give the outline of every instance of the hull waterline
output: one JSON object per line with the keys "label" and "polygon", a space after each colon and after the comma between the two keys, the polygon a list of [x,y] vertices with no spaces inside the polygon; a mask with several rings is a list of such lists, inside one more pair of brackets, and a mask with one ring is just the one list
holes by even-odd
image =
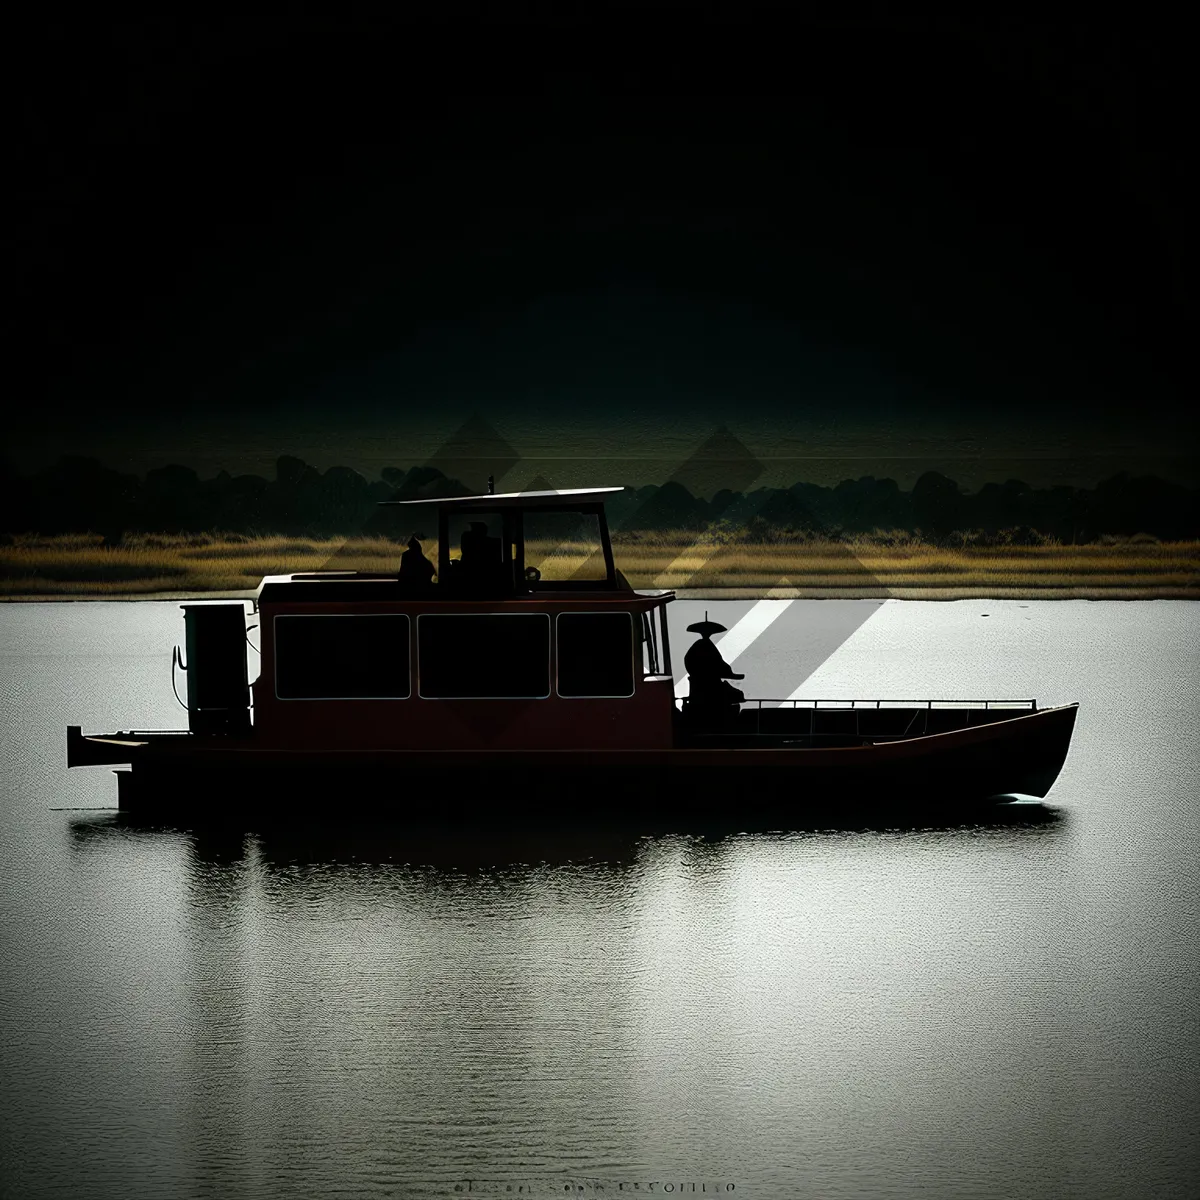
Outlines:
{"label": "hull waterline", "polygon": [[970,811],[1020,796],[1041,799],[1048,795],[1066,760],[1078,708],[1072,704],[952,732],[853,746],[635,750],[310,751],[276,750],[256,746],[251,739],[193,737],[188,734],[85,737],[74,727],[68,733],[68,765],[129,764],[131,770],[119,772],[119,807],[130,812],[161,813],[188,811],[214,816],[256,812],[284,815],[338,811],[372,814],[418,824],[472,821],[495,825],[561,822],[606,815],[637,814],[647,819],[730,814],[794,816],[851,809],[894,811]]}

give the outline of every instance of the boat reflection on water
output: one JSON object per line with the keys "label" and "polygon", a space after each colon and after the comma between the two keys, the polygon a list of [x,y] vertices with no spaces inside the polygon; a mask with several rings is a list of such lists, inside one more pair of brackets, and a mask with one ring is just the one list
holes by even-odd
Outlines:
{"label": "boat reflection on water", "polygon": [[839,839],[853,834],[971,839],[991,833],[1036,834],[1061,830],[1066,820],[1062,810],[1025,800],[948,820],[943,809],[925,816],[907,809],[902,816],[810,810],[804,823],[738,818],[671,823],[622,819],[599,825],[552,829],[465,830],[460,826],[413,828],[410,822],[378,820],[256,820],[251,822],[225,819],[173,823],[121,811],[70,822],[72,842],[80,847],[100,847],[107,841],[185,839],[196,860],[213,864],[241,862],[252,844],[259,859],[268,865],[423,867],[453,871],[483,871],[508,868],[581,865],[632,866],[649,843],[665,839],[683,839],[695,845],[712,847],[755,839]]}

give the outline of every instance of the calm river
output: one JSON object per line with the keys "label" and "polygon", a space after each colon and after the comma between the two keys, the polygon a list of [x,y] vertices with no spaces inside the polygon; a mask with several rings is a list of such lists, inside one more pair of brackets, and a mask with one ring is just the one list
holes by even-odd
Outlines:
{"label": "calm river", "polygon": [[234,836],[122,822],[109,769],[65,770],[65,730],[186,727],[170,684],[170,648],[184,636],[178,603],[5,604],[0,614],[0,1196],[145,1199],[726,1194],[749,1198],[1179,1198],[1199,1195],[1200,1065],[1200,605],[1183,602],[795,602],[781,606],[681,601],[671,607],[676,670],[703,609],[730,628],[726,643],[752,697],[1021,698],[1081,704],[1072,752],[1045,810],[992,827],[861,831],[709,832],[460,850],[374,831],[248,828]]}

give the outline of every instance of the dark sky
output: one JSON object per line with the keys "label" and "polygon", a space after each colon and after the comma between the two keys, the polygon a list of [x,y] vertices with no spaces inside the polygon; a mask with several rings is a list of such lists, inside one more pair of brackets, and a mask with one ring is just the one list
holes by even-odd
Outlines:
{"label": "dark sky", "polygon": [[563,485],[662,479],[723,424],[784,482],[944,469],[969,485],[996,476],[1089,483],[1123,468],[1197,481],[1190,355],[1195,325],[1187,197],[1183,32],[1115,26],[733,25],[484,26],[464,15],[454,25],[361,27],[252,21],[28,28],[16,114],[17,218],[12,459],[23,468],[71,450],[137,469],[170,461],[267,473],[280,451],[372,470],[427,460],[473,413],[508,441],[524,464]]}

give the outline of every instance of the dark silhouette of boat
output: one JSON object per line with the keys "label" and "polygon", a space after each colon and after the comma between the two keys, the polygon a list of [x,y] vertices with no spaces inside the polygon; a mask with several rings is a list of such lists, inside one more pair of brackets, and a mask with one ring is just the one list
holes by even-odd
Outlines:
{"label": "dark silhouette of boat", "polygon": [[1036,701],[854,701],[739,699],[734,703],[696,705],[676,700],[666,612],[675,595],[634,592],[615,565],[603,502],[620,488],[557,492],[520,492],[401,503],[436,508],[439,548],[436,569],[422,569],[420,542],[410,538],[405,565],[396,575],[331,572],[266,577],[256,595],[262,673],[250,684],[246,664],[247,616],[242,602],[184,604],[186,654],[175,653],[188,681],[189,729],[85,735],[77,725],[67,729],[67,766],[119,765],[119,806],[142,814],[191,809],[210,814],[368,811],[415,822],[505,826],[634,812],[648,820],[776,814],[783,820],[866,807],[904,814],[920,811],[966,813],[1021,797],[1046,798],[1067,757],[1078,705],[1038,708]]}

